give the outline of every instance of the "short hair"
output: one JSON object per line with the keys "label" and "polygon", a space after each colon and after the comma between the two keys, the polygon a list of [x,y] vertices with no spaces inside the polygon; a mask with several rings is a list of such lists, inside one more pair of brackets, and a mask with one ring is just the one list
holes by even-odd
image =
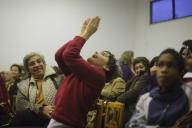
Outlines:
{"label": "short hair", "polygon": [[42,60],[44,64],[46,64],[45,61],[44,56],[40,54],[35,52],[32,52],[30,53],[24,56],[26,57],[23,58],[23,62],[24,68],[25,70],[28,75],[32,75],[31,74],[29,71],[28,66],[28,62],[31,57],[35,56],[39,56]]}
{"label": "short hair", "polygon": [[132,51],[124,51],[119,59],[120,66],[121,65],[128,64],[129,66],[132,62],[132,58],[134,57],[134,52]]}
{"label": "short hair", "polygon": [[22,69],[21,65],[17,64],[12,64],[10,67],[10,71],[12,68],[13,67],[17,67],[20,74],[22,73]]}
{"label": "short hair", "polygon": [[109,60],[107,65],[109,69],[109,71],[106,71],[106,82],[108,82],[115,78],[119,76],[121,76],[119,71],[118,68],[117,64],[116,63],[116,59],[114,55],[110,52],[108,51],[103,51],[106,52],[109,54]]}
{"label": "short hair", "polygon": [[153,57],[149,64],[149,68],[150,68],[156,65],[157,61],[158,63],[159,56],[154,56],[156,57]]}
{"label": "short hair", "polygon": [[138,63],[142,63],[145,67],[147,72],[149,72],[149,60],[145,57],[138,57],[134,59],[133,62],[133,68],[135,72],[135,65]]}
{"label": "short hair", "polygon": [[179,53],[179,54],[183,54],[182,53],[186,48],[187,52],[187,55],[191,53],[192,51],[192,40],[186,40],[181,44],[183,45],[180,50]]}
{"label": "short hair", "polygon": [[160,53],[159,58],[164,54],[169,54],[173,56],[176,62],[176,64],[180,73],[182,74],[180,75],[183,75],[185,68],[185,62],[183,58],[176,50],[171,48],[168,48],[166,49]]}
{"label": "short hair", "polygon": [[191,52],[192,50],[192,40],[186,40],[182,43],[185,47],[186,45],[190,50]]}

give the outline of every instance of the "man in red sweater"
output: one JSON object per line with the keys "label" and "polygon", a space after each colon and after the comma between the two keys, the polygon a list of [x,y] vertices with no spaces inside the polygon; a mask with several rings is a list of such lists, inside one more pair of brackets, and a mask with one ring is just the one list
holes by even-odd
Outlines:
{"label": "man in red sweater", "polygon": [[86,61],[80,56],[80,52],[82,48],[85,43],[93,33],[95,33],[99,25],[100,19],[98,16],[93,18],[85,20],[80,35],[75,37],[74,39],[70,41],[58,50],[55,56],[57,62],[59,66],[65,74],[65,79],[60,86],[56,95],[55,102],[55,108],[52,114],[52,118],[49,124],[48,128],[84,128],[86,124],[86,117],[88,112],[94,101],[98,98],[107,78],[107,73],[110,69],[111,65],[110,56],[113,55],[105,51],[101,53],[96,53]]}

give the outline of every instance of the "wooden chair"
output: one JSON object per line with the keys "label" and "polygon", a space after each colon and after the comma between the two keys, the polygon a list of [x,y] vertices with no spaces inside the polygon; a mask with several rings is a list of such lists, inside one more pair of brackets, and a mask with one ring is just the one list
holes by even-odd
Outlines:
{"label": "wooden chair", "polygon": [[105,116],[103,112],[104,112],[104,100],[98,99],[97,102],[97,114],[95,124],[95,128],[102,128],[102,121],[104,117]]}
{"label": "wooden chair", "polygon": [[105,112],[106,112],[104,124],[104,128],[123,128],[123,124],[124,110],[124,104],[119,102],[108,102],[106,108]]}
{"label": "wooden chair", "polygon": [[[99,99],[95,101],[97,102],[95,104],[97,105],[93,105],[92,109],[88,112],[87,119],[87,123],[86,128],[103,128],[103,123],[104,125],[103,121],[104,123],[105,114],[104,109],[105,111],[104,107],[105,109],[105,104],[104,100]],[[95,114],[96,112],[96,116]]]}

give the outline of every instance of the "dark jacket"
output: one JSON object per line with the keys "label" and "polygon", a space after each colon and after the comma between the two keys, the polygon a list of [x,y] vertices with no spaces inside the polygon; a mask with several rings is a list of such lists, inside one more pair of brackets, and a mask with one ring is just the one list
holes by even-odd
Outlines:
{"label": "dark jacket", "polygon": [[136,112],[133,116],[130,121],[126,126],[126,128],[131,128],[136,126],[140,128],[140,127],[144,128],[148,126],[156,126],[165,127],[169,127],[174,125],[176,121],[186,113],[188,112],[189,108],[188,99],[182,88],[179,86],[174,89],[170,91],[162,93],[160,90],[160,88],[158,87],[152,90],[152,91],[141,96],[137,104],[136,108]]}
{"label": "dark jacket", "polygon": [[126,89],[125,93],[121,94],[117,99],[117,101],[121,102],[125,104],[125,121],[128,121],[132,114],[135,110],[135,104],[136,104],[141,92],[146,85],[148,84],[150,77],[148,74],[145,74],[141,76],[136,76],[131,79],[131,80],[126,83]]}
{"label": "dark jacket", "polygon": [[149,75],[147,74],[140,76],[136,76],[131,79],[131,80],[126,83],[126,89],[125,93],[121,94],[117,99],[117,101],[124,103],[127,105],[129,105],[133,103],[136,103],[139,96],[141,92],[147,83],[149,79]]}

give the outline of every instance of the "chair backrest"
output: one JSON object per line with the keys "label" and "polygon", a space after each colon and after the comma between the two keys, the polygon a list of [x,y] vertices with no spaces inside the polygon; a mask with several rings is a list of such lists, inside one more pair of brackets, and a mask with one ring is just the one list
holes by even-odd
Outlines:
{"label": "chair backrest", "polygon": [[192,111],[189,112],[182,117],[182,118],[178,120],[173,128],[191,128],[192,126]]}
{"label": "chair backrest", "polygon": [[102,128],[102,121],[104,118],[104,100],[102,100],[98,99],[97,102],[97,114],[94,128]]}
{"label": "chair backrest", "polygon": [[124,105],[123,103],[115,102],[108,102],[106,108],[105,113],[106,111],[106,114],[104,124],[104,128],[122,128],[123,126],[124,109]]}

